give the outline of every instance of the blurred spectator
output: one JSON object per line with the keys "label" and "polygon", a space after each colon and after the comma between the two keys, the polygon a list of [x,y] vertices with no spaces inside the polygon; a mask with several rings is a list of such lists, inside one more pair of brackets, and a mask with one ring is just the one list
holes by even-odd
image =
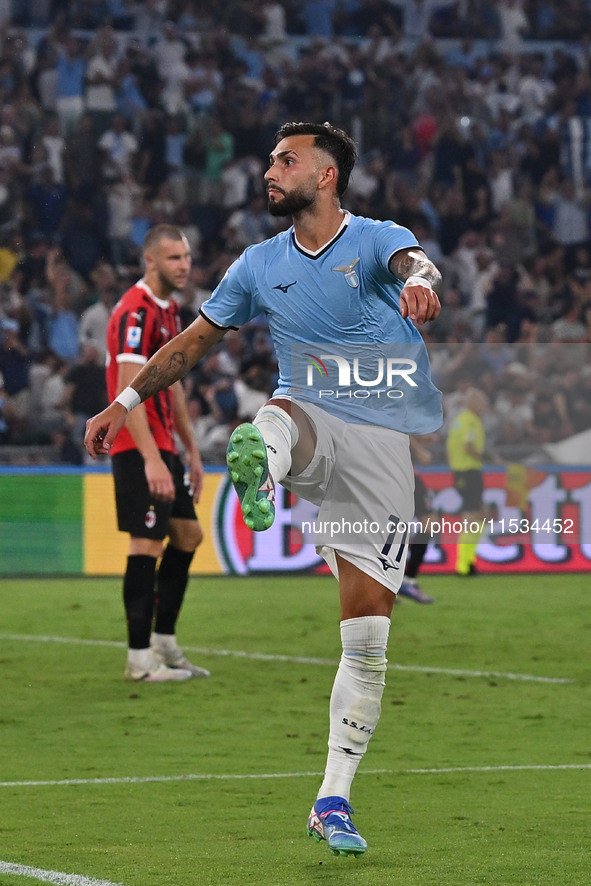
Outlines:
{"label": "blurred spectator", "polygon": [[239,254],[249,245],[259,243],[273,235],[277,229],[272,218],[266,210],[266,198],[262,195],[254,195],[243,209],[236,209],[231,215],[220,233],[224,239],[226,249]]}
{"label": "blurred spectator", "polygon": [[443,253],[447,256],[456,249],[462,237],[470,227],[465,211],[465,202],[462,192],[454,189],[445,191],[440,205],[441,209],[440,216],[440,242]]}
{"label": "blurred spectator", "polygon": [[0,284],[8,282],[12,276],[15,269],[19,263],[24,257],[24,241],[21,233],[8,233],[0,234]]}
{"label": "blurred spectator", "polygon": [[163,181],[152,195],[150,201],[155,224],[166,223],[171,223],[178,209],[178,204],[175,200],[169,181]]}
{"label": "blurred spectator", "polygon": [[0,127],[0,166],[9,172],[12,177],[18,177],[22,175],[24,171],[23,156],[22,149],[18,142],[15,128],[7,123],[3,123]]}
{"label": "blurred spectator", "polygon": [[221,204],[225,211],[232,211],[245,205],[252,196],[257,193],[262,193],[262,185],[264,170],[263,165],[259,158],[239,156],[230,160],[225,166],[221,175],[222,195]]}
{"label": "blurred spectator", "polygon": [[467,155],[465,137],[459,126],[456,116],[452,113],[448,113],[442,118],[432,142],[433,148],[433,182],[440,184],[445,188],[462,188],[462,171]]}
{"label": "blurred spectator", "polygon": [[224,377],[234,380],[238,376],[244,349],[244,343],[239,331],[231,329],[226,334],[217,351],[217,371]]}
{"label": "blurred spectator", "polygon": [[29,375],[29,388],[30,394],[29,403],[28,422],[33,438],[35,435],[35,429],[39,422],[42,407],[43,389],[46,380],[53,371],[58,358],[47,346],[37,349],[35,362],[30,366]]}
{"label": "blurred spectator", "polygon": [[65,142],[64,161],[65,180],[70,193],[79,198],[89,197],[99,189],[101,182],[101,154],[97,141],[97,137],[92,116],[86,113],[80,116],[74,129],[67,138]]}
{"label": "blurred spectator", "polygon": [[513,264],[501,261],[499,269],[492,281],[487,298],[486,319],[485,324],[486,330],[503,325],[507,328],[507,339],[510,343],[516,339],[518,332],[518,322],[516,311],[518,296],[518,290],[519,276]]}
{"label": "blurred spectator", "polygon": [[58,74],[56,66],[57,55],[55,50],[50,44],[39,44],[36,61],[32,76],[33,93],[38,97],[41,110],[48,112],[55,112],[57,107],[57,94]]}
{"label": "blurred spectator", "polygon": [[124,287],[118,287],[116,274],[113,266],[101,260],[92,270],[90,276],[94,289],[95,302],[85,309],[80,316],[79,329],[80,346],[87,344],[94,346],[97,351],[97,359],[100,365],[104,366],[106,350],[106,332],[109,316],[118,296]]}
{"label": "blurred spectator", "polygon": [[204,240],[201,230],[192,218],[191,207],[186,203],[180,203],[175,209],[173,223],[182,229],[188,241],[193,261],[197,260],[201,257]]}
{"label": "blurred spectator", "polygon": [[107,256],[107,238],[106,233],[107,215],[106,206],[103,197],[100,193],[92,203],[78,199],[71,200],[62,221],[61,242],[63,253],[71,268],[81,276],[85,281],[89,280],[90,273],[99,260]]}
{"label": "blurred spectator", "polygon": [[28,210],[28,220],[32,228],[52,241],[59,231],[66,209],[68,191],[63,184],[56,183],[53,170],[49,164],[45,164],[41,169],[38,178],[32,181],[27,190]]}
{"label": "blurred spectator", "polygon": [[136,178],[138,182],[144,186],[150,191],[154,191],[166,178],[167,173],[166,166],[166,141],[164,121],[164,114],[159,110],[151,108],[142,118],[141,130],[138,139],[138,154]]}
{"label": "blurred spectator", "polygon": [[110,260],[115,267],[122,267],[130,264],[134,261],[133,222],[136,208],[143,195],[142,187],[130,176],[127,177],[115,180],[108,185],[106,201],[108,217],[106,234],[109,245],[108,251]]}
{"label": "blurred spectator", "polygon": [[485,330],[482,343],[478,346],[478,355],[482,368],[487,368],[491,370],[497,378],[503,373],[505,369],[515,358],[515,349],[507,344],[506,336],[506,332],[503,326]]}
{"label": "blurred spectator", "polygon": [[99,135],[107,129],[113,114],[117,109],[117,96],[116,92],[118,72],[117,67],[117,46],[114,34],[110,27],[104,26],[98,30],[86,68],[86,110],[93,119],[95,130]]}
{"label": "blurred spectator", "polygon": [[172,195],[177,204],[183,203],[187,196],[187,187],[184,163],[184,156],[187,134],[183,116],[177,114],[167,116],[165,131],[165,159],[167,181]]}
{"label": "blurred spectator", "polygon": [[[5,230],[14,225],[15,221],[21,214],[18,197],[17,184],[14,176],[8,167],[4,167],[0,166],[0,228]],[[25,207],[23,213],[28,211],[28,207]]]}
{"label": "blurred spectator", "polygon": [[0,371],[3,382],[3,416],[9,427],[11,436],[22,434],[26,426],[29,408],[30,395],[29,384],[29,371],[31,359],[31,355],[28,349],[21,339],[19,323],[15,319],[6,318],[0,321]]}
{"label": "blurred spectator", "polygon": [[532,189],[530,184],[526,179],[517,182],[514,194],[503,204],[499,213],[499,227],[503,230],[507,247],[505,251],[505,257],[517,263],[521,262],[524,258],[533,256],[536,250],[535,223],[535,213],[532,198]]}
{"label": "blurred spectator", "polygon": [[222,176],[224,168],[234,155],[234,138],[229,132],[225,130],[220,119],[212,116],[208,121],[206,131],[202,133],[203,159],[200,174],[200,185],[199,202],[206,205],[211,204],[220,204],[222,197]]}
{"label": "blurred spectator", "polygon": [[575,297],[571,297],[565,305],[563,312],[551,325],[552,340],[560,342],[583,342],[587,340],[587,328],[582,318],[581,304]]}
{"label": "blurred spectator", "polygon": [[519,78],[516,91],[520,101],[520,117],[528,123],[535,123],[541,119],[548,104],[556,89],[554,82],[546,76],[546,64],[542,53],[520,54],[519,61]]}
{"label": "blurred spectator", "polygon": [[237,414],[240,421],[252,421],[256,413],[267,401],[273,392],[272,369],[268,360],[261,356],[250,356],[241,361],[239,374],[234,383],[234,390],[237,401]]}
{"label": "blurred spectator", "polygon": [[188,45],[182,38],[176,25],[173,21],[166,21],[151,49],[151,53],[156,65],[159,77],[166,82],[170,77],[175,77],[179,66],[183,66]]}
{"label": "blurred spectator", "polygon": [[534,417],[532,383],[532,377],[527,367],[518,362],[510,362],[505,368],[499,380],[500,389],[494,403],[494,409],[500,422],[498,442],[502,444],[510,444],[521,443],[534,440]]}
{"label": "blurred spectator", "polygon": [[67,136],[75,127],[78,119],[84,111],[85,76],[86,66],[81,41],[73,35],[68,35],[63,45],[57,48],[56,70],[57,74],[55,107],[59,117],[62,136]]}
{"label": "blurred spectator", "polygon": [[483,239],[475,230],[469,230],[462,235],[456,248],[446,264],[446,269],[455,277],[461,299],[464,304],[469,303],[473,295],[479,273],[478,257],[484,248]]}
{"label": "blurred spectator", "polygon": [[40,401],[40,412],[37,418],[36,426],[40,433],[49,437],[54,433],[67,427],[66,404],[66,387],[64,378],[68,370],[68,362],[62,358],[56,357],[50,370],[42,385]]}
{"label": "blurred spectator", "polygon": [[218,66],[217,60],[214,54],[191,49],[187,55],[188,74],[185,83],[185,89],[190,109],[196,113],[210,113],[214,111],[217,102],[221,95],[224,84],[224,77]]}
{"label": "blurred spectator", "polygon": [[104,366],[104,354],[97,347],[92,340],[88,339],[82,344],[80,357],[68,370],[64,377],[65,389],[64,396],[65,414],[74,444],[83,452],[83,443],[86,421],[92,416],[103,410],[108,404]]}
{"label": "blurred spectator", "polygon": [[190,305],[196,316],[202,305],[211,296],[211,290],[205,286],[206,278],[206,273],[204,267],[198,263],[193,263],[189,277],[188,286],[190,297]]}
{"label": "blurred spectator", "polygon": [[[138,93],[149,108],[156,108],[162,84],[155,61],[146,44],[134,37],[128,41],[124,58],[127,63],[120,75],[124,78],[126,74],[130,74],[133,80],[126,82],[127,89],[122,88],[120,95],[121,102],[126,96],[133,101],[131,106],[127,108],[127,114],[131,112],[132,107],[137,107],[142,110],[140,101],[138,105]],[[125,112],[125,106],[121,110]]]}
{"label": "blurred spectator", "polygon": [[490,168],[488,173],[491,198],[491,207],[494,214],[499,215],[502,211],[507,203],[513,200],[515,196],[515,175],[508,151],[504,150],[495,150],[491,152],[490,161]]}
{"label": "blurred spectator", "polygon": [[564,435],[565,421],[566,417],[565,413],[566,407],[563,399],[559,393],[548,389],[547,383],[542,385],[539,381],[534,389],[535,393],[532,405],[532,417],[531,430],[532,434],[539,445],[558,441]]}
{"label": "blurred spectator", "polygon": [[500,35],[499,48],[506,53],[518,53],[522,46],[523,37],[527,35],[530,30],[530,23],[525,11],[523,0],[501,0],[496,4],[500,27]]}
{"label": "blurred spectator", "polygon": [[109,126],[98,140],[98,146],[103,155],[102,176],[107,181],[112,181],[127,177],[132,174],[138,151],[138,143],[136,137],[128,130],[126,120],[122,114],[118,113],[112,115]]}
{"label": "blurred spectator", "polygon": [[148,108],[148,102],[140,86],[140,80],[128,55],[127,55],[118,62],[116,85],[116,96],[117,110],[123,115],[130,126],[134,128],[139,126],[144,115]]}
{"label": "blurred spectator", "polygon": [[442,295],[442,311],[439,317],[430,324],[429,331],[438,341],[445,340],[449,336],[453,334],[469,339],[473,338],[473,331],[470,311],[463,306],[459,291],[452,287],[447,287]]}
{"label": "blurred spectator", "polygon": [[230,435],[235,428],[240,422],[237,412],[237,402],[231,384],[227,382],[221,382],[207,391],[206,400],[213,420],[207,430],[202,431],[199,446],[202,459],[209,462],[218,463],[223,463]]}
{"label": "blurred spectator", "polygon": [[65,179],[64,166],[64,159],[66,146],[66,142],[60,132],[60,127],[58,115],[52,113],[47,116],[43,125],[40,140],[45,150],[45,154],[48,164],[52,170],[53,174],[53,180],[58,184],[63,184]]}
{"label": "blurred spectator", "polygon": [[209,409],[204,399],[199,396],[193,396],[187,402],[187,404],[192,431],[203,460],[205,460],[203,452],[204,442],[209,434],[216,424],[216,419]]}
{"label": "blurred spectator", "polygon": [[588,211],[590,202],[587,194],[577,194],[574,181],[566,178],[560,185],[559,192],[554,201],[554,214],[551,235],[552,241],[573,251],[578,247],[587,243],[589,238]]}
{"label": "blurred spectator", "polygon": [[51,290],[51,302],[49,308],[47,335],[47,344],[61,361],[75,360],[79,351],[78,316],[72,308],[71,277],[71,270],[65,261],[56,258],[51,271],[49,279]]}

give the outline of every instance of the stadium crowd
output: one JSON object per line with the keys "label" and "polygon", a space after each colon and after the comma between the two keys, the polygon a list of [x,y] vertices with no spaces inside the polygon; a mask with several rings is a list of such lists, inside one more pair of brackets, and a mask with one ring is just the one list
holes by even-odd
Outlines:
{"label": "stadium crowd", "polygon": [[[190,322],[235,257],[248,245],[272,236],[285,221],[268,216],[262,178],[274,132],[287,119],[328,120],[354,133],[361,155],[343,205],[353,212],[411,227],[429,258],[444,271],[441,318],[421,329],[432,349],[435,378],[443,388],[449,415],[461,388],[477,375],[492,404],[489,431],[499,447],[550,443],[591,427],[591,38],[591,3],[572,0],[281,0],[227,0],[222,9],[207,0],[14,0],[0,38],[0,461],[31,458],[27,444],[45,444],[52,456],[70,464],[82,462],[81,428],[106,402],[103,366],[106,320],[119,295],[141,275],[139,256],[147,228],[168,221],[184,228],[194,259],[189,284],[179,296],[185,323]],[[273,389],[277,369],[263,317],[226,337],[187,379],[192,422],[205,461],[221,462],[229,434],[239,421],[251,418]]]}

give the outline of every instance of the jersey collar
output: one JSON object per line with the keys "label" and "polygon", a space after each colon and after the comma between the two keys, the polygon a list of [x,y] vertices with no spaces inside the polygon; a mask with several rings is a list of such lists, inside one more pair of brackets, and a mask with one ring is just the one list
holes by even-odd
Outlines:
{"label": "jersey collar", "polygon": [[169,307],[170,302],[167,300],[161,299],[156,296],[151,289],[145,282],[142,277],[136,284],[137,287],[143,289],[149,297],[153,299],[156,304],[160,307],[165,309]]}
{"label": "jersey collar", "polygon": [[294,230],[292,234],[294,244],[298,251],[311,258],[317,258],[325,252],[341,237],[349,223],[351,218],[351,213],[347,210],[345,210],[343,220],[334,236],[325,244],[316,251],[309,250],[302,246],[298,241]]}

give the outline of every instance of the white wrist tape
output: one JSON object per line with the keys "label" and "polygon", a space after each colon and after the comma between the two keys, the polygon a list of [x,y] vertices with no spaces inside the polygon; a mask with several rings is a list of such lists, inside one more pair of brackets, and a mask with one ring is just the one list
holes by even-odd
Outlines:
{"label": "white wrist tape", "polygon": [[408,285],[409,283],[421,285],[426,287],[432,290],[433,288],[430,283],[427,279],[418,275],[412,275],[405,280],[405,285]]}
{"label": "white wrist tape", "polygon": [[129,386],[119,393],[114,402],[118,402],[125,407],[128,413],[134,408],[142,402],[139,394],[131,387]]}

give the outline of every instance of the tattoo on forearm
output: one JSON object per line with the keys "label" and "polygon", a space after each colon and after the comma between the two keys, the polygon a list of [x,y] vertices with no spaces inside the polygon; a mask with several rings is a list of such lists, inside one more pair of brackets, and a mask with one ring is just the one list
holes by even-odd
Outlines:
{"label": "tattoo on forearm", "polygon": [[433,263],[425,257],[420,257],[405,253],[400,253],[393,256],[390,263],[390,269],[403,280],[407,280],[411,276],[416,275],[425,278],[432,288],[436,288],[441,281],[441,274]]}
{"label": "tattoo on forearm", "polygon": [[142,402],[168,387],[178,380],[183,377],[187,370],[188,360],[186,353],[182,351],[176,351],[171,355],[166,364],[162,365],[155,365],[151,367],[146,367],[145,372],[145,378],[141,379],[140,385],[137,390]]}

